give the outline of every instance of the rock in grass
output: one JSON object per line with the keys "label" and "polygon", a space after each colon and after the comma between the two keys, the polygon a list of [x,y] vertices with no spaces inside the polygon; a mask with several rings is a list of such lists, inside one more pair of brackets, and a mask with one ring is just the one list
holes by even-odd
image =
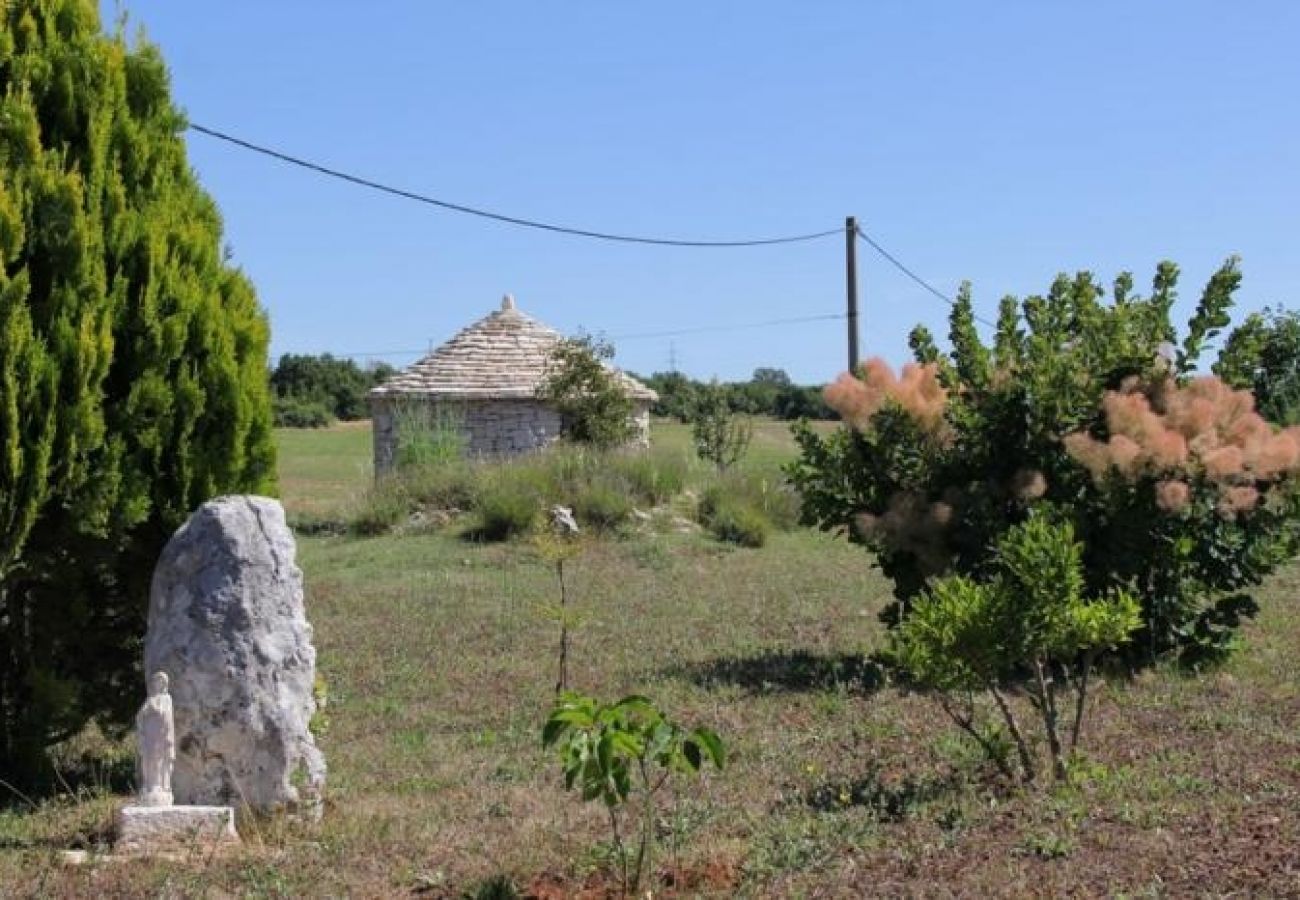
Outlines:
{"label": "rock in grass", "polygon": [[278,500],[251,496],[227,496],[203,504],[176,533],[164,549],[153,578],[144,660],[147,673],[161,671],[170,675],[177,745],[173,787],[177,804],[245,806],[259,813],[285,812],[315,819],[319,814],[327,767],[309,728],[314,711],[315,651],[303,604],[302,574],[295,561],[296,547]]}

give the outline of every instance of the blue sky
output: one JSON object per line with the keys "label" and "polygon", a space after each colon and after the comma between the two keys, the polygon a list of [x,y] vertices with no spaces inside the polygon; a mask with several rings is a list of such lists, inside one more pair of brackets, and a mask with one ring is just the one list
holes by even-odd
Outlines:
{"label": "blue sky", "polygon": [[[456,202],[585,228],[685,238],[757,237],[836,228],[849,214],[913,269],[947,293],[971,279],[978,311],[991,319],[1000,296],[1044,291],[1057,271],[1090,268],[1107,279],[1127,268],[1145,285],[1158,259],[1172,258],[1184,267],[1181,314],[1188,313],[1209,273],[1230,253],[1242,254],[1245,276],[1238,309],[1300,302],[1300,5],[1294,2],[881,2],[437,3],[395,0],[383,3],[132,0],[129,23],[160,45],[173,73],[175,99],[196,122],[341,169]],[[273,323],[273,352],[380,354],[400,365],[515,294],[520,308],[565,332],[582,328],[615,336],[754,323],[844,311],[844,249],[841,237],[786,247],[712,250],[625,246],[522,230],[448,213],[334,182],[191,133],[190,159],[223,211],[234,259],[253,278]],[[667,369],[673,351],[680,369],[700,377],[745,378],[757,366],[782,367],[800,382],[826,382],[844,367],[844,322],[816,322],[617,341],[619,364],[639,372]],[[919,321],[944,334],[946,308],[868,250],[860,247],[863,354],[903,361],[909,327]]]}

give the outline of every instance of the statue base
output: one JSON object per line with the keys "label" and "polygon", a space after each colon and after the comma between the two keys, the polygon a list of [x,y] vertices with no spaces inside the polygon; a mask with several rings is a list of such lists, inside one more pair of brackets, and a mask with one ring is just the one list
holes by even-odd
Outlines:
{"label": "statue base", "polygon": [[116,818],[116,839],[114,848],[117,853],[140,855],[183,853],[187,851],[208,852],[227,846],[239,845],[240,840],[235,829],[233,808],[218,806],[127,806],[118,811]]}

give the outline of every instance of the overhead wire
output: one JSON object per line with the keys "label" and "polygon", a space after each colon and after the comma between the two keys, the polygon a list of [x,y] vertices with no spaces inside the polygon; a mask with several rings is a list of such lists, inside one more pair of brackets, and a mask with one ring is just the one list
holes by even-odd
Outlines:
{"label": "overhead wire", "polygon": [[699,240],[653,237],[607,232],[561,225],[504,214],[441,199],[379,182],[285,153],[191,121],[188,125],[190,130],[292,165],[374,190],[452,211],[512,225],[568,235],[616,242],[681,247],[708,248],[733,248],[789,244],[816,240],[841,233],[840,227],[822,231],[784,236],[727,240]]}
{"label": "overhead wire", "polygon": [[[903,263],[896,257],[882,246],[860,227],[856,226],[857,237],[873,249],[896,268],[913,281],[931,294],[951,307],[956,305],[956,301],[935,287]],[[972,312],[972,319],[991,328],[997,328],[996,324]]]}

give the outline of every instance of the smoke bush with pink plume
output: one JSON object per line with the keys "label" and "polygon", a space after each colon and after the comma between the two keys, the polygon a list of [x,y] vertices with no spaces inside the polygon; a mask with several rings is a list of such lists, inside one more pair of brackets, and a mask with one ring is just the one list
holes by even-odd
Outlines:
{"label": "smoke bush with pink plume", "polygon": [[1233,389],[1215,377],[1201,377],[1181,386],[1168,379],[1143,388],[1135,379],[1126,379],[1119,391],[1106,392],[1102,404],[1109,439],[1102,441],[1080,431],[1063,438],[1066,451],[1099,482],[1115,475],[1131,483],[1146,475],[1169,476],[1156,485],[1157,504],[1166,511],[1177,512],[1190,502],[1190,483],[1202,478],[1219,490],[1219,514],[1233,516],[1255,510],[1260,500],[1259,487],[1300,471],[1300,429],[1293,428],[1277,431],[1255,411],[1253,396],[1247,391]]}
{"label": "smoke bush with pink plume", "polygon": [[897,404],[928,431],[936,431],[942,426],[948,391],[938,381],[938,367],[934,364],[906,363],[896,378],[888,363],[874,356],[862,366],[860,377],[848,372],[843,373],[823,391],[826,402],[848,422],[860,430],[867,428],[872,417],[889,402]]}

